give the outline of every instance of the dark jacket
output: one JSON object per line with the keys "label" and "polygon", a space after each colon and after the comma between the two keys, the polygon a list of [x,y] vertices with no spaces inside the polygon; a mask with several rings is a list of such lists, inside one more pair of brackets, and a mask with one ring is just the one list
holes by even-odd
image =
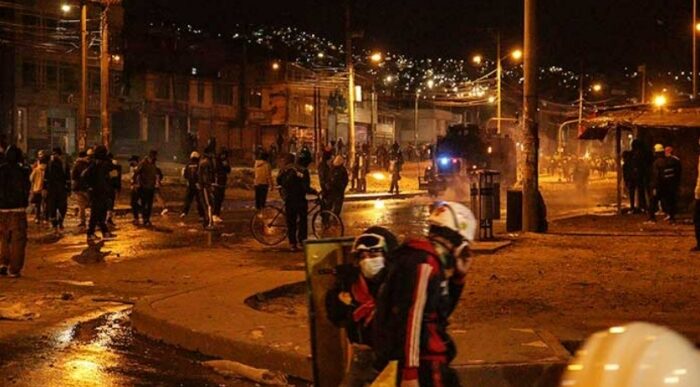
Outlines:
{"label": "dark jacket", "polygon": [[194,159],[189,162],[185,167],[183,172],[183,176],[187,182],[189,188],[196,188],[198,183],[198,179],[199,159]]}
{"label": "dark jacket", "polygon": [[199,164],[198,171],[198,183],[200,189],[210,189],[215,180],[214,171],[214,167],[212,162],[210,158],[205,156],[201,160]]}
{"label": "dark jacket", "polygon": [[105,158],[95,158],[90,164],[83,173],[82,176],[84,182],[89,189],[92,201],[99,200],[105,200],[113,195],[114,188],[111,181],[110,174],[113,170],[114,166],[111,161]]}
{"label": "dark jacket", "polygon": [[664,188],[665,184],[664,177],[664,171],[666,167],[667,161],[665,155],[658,155],[655,159],[652,165],[651,172],[651,188],[655,189],[659,189]]}
{"label": "dark jacket", "polygon": [[310,187],[310,176],[307,169],[297,165],[291,165],[282,170],[282,171],[277,178],[277,184],[281,186],[284,191],[285,199],[285,203],[306,203],[306,194],[317,192]]}
{"label": "dark jacket", "polygon": [[53,156],[49,162],[44,176],[45,186],[49,195],[65,195],[70,191],[71,179],[70,169],[66,162],[60,156]]}
{"label": "dark jacket", "polygon": [[79,191],[83,192],[88,190],[87,186],[81,183],[82,179],[81,178],[82,174],[85,170],[89,166],[90,162],[87,157],[83,157],[77,159],[74,164],[71,173],[72,187],[71,187],[73,191]]}
{"label": "dark jacket", "polygon": [[217,160],[215,167],[215,185],[222,187],[226,187],[227,183],[227,178],[231,171],[231,168],[228,161],[228,158],[221,155]]}
{"label": "dark jacket", "polygon": [[349,180],[347,169],[341,165],[339,166],[333,166],[331,169],[331,178],[329,190],[329,194],[336,197],[342,197],[348,184]]}
{"label": "dark jacket", "polygon": [[157,172],[157,168],[155,162],[152,162],[148,157],[140,162],[136,170],[133,178],[136,185],[142,188],[149,189],[156,189]]}
{"label": "dark jacket", "polygon": [[665,186],[669,189],[674,191],[677,190],[680,185],[681,181],[681,174],[682,172],[680,159],[673,155],[666,157],[666,161],[664,166],[662,178]]}
{"label": "dark jacket", "polygon": [[329,192],[331,184],[331,168],[328,160],[322,160],[319,164],[318,168],[319,182],[322,192],[327,193]]}
{"label": "dark jacket", "polygon": [[377,304],[374,341],[377,354],[377,366],[381,367],[391,360],[398,360],[404,380],[415,379],[421,359],[430,359],[448,363],[455,357],[456,350],[452,341],[447,332],[448,318],[456,306],[464,286],[464,277],[452,277],[447,281],[443,265],[431,242],[414,239],[406,242],[392,254],[391,264],[387,268],[386,278],[378,296]]}
{"label": "dark jacket", "polygon": [[20,163],[21,159],[21,151],[17,148],[13,146],[8,148],[4,162],[0,166],[0,209],[24,209],[29,205],[28,200],[31,187],[29,179],[30,173],[30,169],[26,166]]}
{"label": "dark jacket", "polygon": [[122,167],[119,163],[114,160],[109,160],[113,163],[113,168],[110,172],[110,182],[115,192],[120,192],[122,187]]}

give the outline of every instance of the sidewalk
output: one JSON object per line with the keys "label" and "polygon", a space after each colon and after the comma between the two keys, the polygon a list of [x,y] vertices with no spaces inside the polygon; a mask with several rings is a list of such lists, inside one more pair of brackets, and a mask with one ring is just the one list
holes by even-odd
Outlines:
{"label": "sidewalk", "polygon": [[[239,275],[226,282],[189,291],[146,298],[137,303],[132,314],[132,324],[137,331],[150,337],[209,355],[237,361],[259,368],[279,370],[306,380],[312,380],[312,364],[308,325],[302,320],[256,310],[245,304],[247,298],[281,286],[305,281],[304,272],[274,271],[260,271]],[[478,324],[464,329],[455,329],[451,331],[460,353],[453,363],[464,385],[512,386],[517,385],[526,386],[538,384],[555,385],[569,357],[568,353],[551,333],[525,326]]]}

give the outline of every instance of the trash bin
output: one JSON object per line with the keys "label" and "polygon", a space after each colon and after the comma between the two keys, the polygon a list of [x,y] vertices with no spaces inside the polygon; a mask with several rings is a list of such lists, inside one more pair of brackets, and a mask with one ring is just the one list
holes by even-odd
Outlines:
{"label": "trash bin", "polygon": [[479,239],[493,239],[493,220],[500,219],[500,171],[482,169],[472,172],[471,177],[471,205],[475,215],[479,224],[479,231],[478,235]]}
{"label": "trash bin", "polygon": [[515,232],[522,231],[522,190],[507,190],[506,225],[506,232]]}

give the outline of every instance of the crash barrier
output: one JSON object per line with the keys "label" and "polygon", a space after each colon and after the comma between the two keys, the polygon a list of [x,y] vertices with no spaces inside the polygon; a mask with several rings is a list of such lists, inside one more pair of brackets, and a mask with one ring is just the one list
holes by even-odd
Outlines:
{"label": "crash barrier", "polygon": [[484,240],[493,239],[493,221],[500,219],[500,172],[495,170],[482,169],[471,172],[471,206],[479,224],[479,231],[478,236],[480,240]]}

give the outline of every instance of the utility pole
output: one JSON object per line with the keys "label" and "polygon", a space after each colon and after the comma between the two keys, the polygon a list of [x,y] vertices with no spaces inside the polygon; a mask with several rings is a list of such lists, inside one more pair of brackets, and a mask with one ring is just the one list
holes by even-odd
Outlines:
{"label": "utility pole", "polygon": [[697,36],[698,32],[697,25],[697,0],[693,0],[693,13],[692,18],[693,22],[692,29],[692,64],[693,70],[692,83],[692,99],[695,99],[697,97],[698,89],[697,81],[698,77],[697,72],[698,72],[697,61]]}
{"label": "utility pole", "polygon": [[537,232],[541,223],[540,214],[544,212],[539,210],[538,171],[538,114],[537,109],[538,105],[537,82],[538,73],[537,60],[537,21],[536,16],[537,0],[524,0],[524,95],[523,108],[524,150],[523,183],[522,187],[523,195],[522,207],[523,213],[523,231]]}
{"label": "utility pole", "polygon": [[419,115],[419,101],[420,93],[421,92],[417,91],[415,96],[414,117],[414,146],[417,147],[418,141],[418,137]]}
{"label": "utility pole", "polygon": [[111,133],[109,111],[109,67],[110,63],[109,46],[109,26],[108,15],[109,3],[106,3],[101,14],[101,33],[100,56],[100,104],[101,132],[102,144],[109,149],[111,137]]}
{"label": "utility pole", "polygon": [[348,160],[354,160],[355,150],[355,110],[354,103],[355,97],[354,70],[352,54],[352,38],[351,15],[351,0],[346,0],[345,26],[346,38],[346,65],[348,73],[348,134],[347,143],[349,151],[348,156]]}
{"label": "utility pole", "polygon": [[[579,92],[579,96],[578,119],[578,124],[577,131],[580,135],[582,126],[584,94],[584,75],[582,70],[580,76]],[[581,140],[577,140],[577,156],[580,156],[581,152]]]}
{"label": "utility pole", "polygon": [[501,34],[499,29],[497,36],[497,51],[496,55],[497,61],[497,133],[500,134],[501,132],[502,110],[502,68],[501,45]]}
{"label": "utility pole", "polygon": [[87,67],[87,3],[84,1],[81,2],[81,60],[81,94],[80,105],[78,111],[78,121],[76,141],[78,150],[86,149],[87,145],[87,115],[88,95],[87,78],[88,74]]}

